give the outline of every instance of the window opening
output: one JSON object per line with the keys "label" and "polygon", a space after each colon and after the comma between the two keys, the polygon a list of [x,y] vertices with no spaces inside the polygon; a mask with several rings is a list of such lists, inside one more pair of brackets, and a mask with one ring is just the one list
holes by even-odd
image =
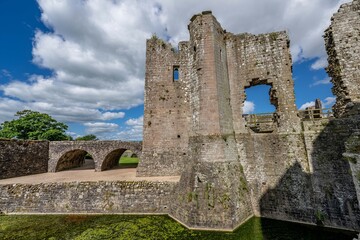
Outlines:
{"label": "window opening", "polygon": [[173,81],[178,81],[179,79],[179,66],[174,66],[173,69]]}
{"label": "window opening", "polygon": [[275,116],[276,108],[271,100],[271,85],[263,84],[258,85],[249,87],[245,89],[245,101],[242,107],[243,109],[243,117],[246,122],[246,126],[252,130],[257,133],[268,133],[273,132],[276,127],[275,120]]}

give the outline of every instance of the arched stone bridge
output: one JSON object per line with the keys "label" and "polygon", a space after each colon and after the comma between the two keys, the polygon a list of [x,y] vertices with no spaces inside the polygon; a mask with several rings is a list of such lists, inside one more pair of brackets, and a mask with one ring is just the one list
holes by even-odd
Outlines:
{"label": "arched stone bridge", "polygon": [[106,141],[55,141],[49,143],[49,157],[48,172],[55,172],[75,167],[81,166],[84,161],[85,156],[88,152],[92,157],[95,164],[95,171],[103,171],[117,165],[120,157],[126,150],[130,150],[136,154],[140,159],[141,155],[142,146],[141,142]]}

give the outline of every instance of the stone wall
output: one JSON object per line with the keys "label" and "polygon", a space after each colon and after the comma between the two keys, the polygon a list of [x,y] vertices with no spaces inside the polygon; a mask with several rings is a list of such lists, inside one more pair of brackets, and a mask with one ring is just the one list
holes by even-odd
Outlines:
{"label": "stone wall", "polygon": [[337,98],[336,103],[333,108],[335,116],[338,117],[356,114],[360,114],[360,67],[360,47],[359,40],[360,30],[359,26],[360,18],[360,0],[355,0],[350,3],[343,4],[338,11],[332,18],[331,25],[325,32],[325,43],[328,56],[328,60],[329,64],[326,70],[331,78],[331,82],[334,84],[332,91]]}
{"label": "stone wall", "polygon": [[243,144],[244,151],[241,160],[250,191],[255,215],[276,219],[298,221],[336,227],[346,228],[359,230],[360,222],[360,212],[353,172],[350,167],[350,162],[342,156],[345,151],[345,142],[355,142],[350,138],[352,131],[359,129],[359,122],[354,119],[345,119],[331,120],[326,119],[314,121],[303,121],[303,127],[304,131],[299,134],[295,133],[289,134],[253,134],[237,136],[238,142]]}
{"label": "stone wall", "polygon": [[[185,42],[181,43],[178,50],[174,48],[169,44],[155,36],[147,41],[146,60],[144,115],[143,141],[142,160],[138,166],[137,173],[140,176],[165,175],[180,175],[183,168],[187,153],[188,141],[188,120],[189,116],[188,95],[186,94],[188,90],[188,79],[189,77],[187,69],[188,44]],[[179,78],[175,82],[173,74],[174,68],[177,68],[179,72]]]}
{"label": "stone wall", "polygon": [[359,131],[360,127],[360,123],[358,117],[354,118],[346,118],[330,120],[329,122],[323,121],[321,130],[318,126],[309,131],[304,133],[304,137],[309,161],[310,171],[312,182],[312,186],[314,193],[314,202],[313,206],[317,220],[321,220],[326,225],[346,227],[358,230],[360,225],[360,209],[353,174],[349,160],[344,155],[346,152],[346,143],[351,137],[353,133]]}
{"label": "stone wall", "polygon": [[0,179],[16,177],[47,172],[49,155],[49,142],[45,141],[28,141],[6,140],[0,140]]}
{"label": "stone wall", "polygon": [[235,35],[231,33],[226,33],[226,47],[228,70],[230,85],[230,96],[233,114],[235,133],[241,133],[248,132],[244,128],[245,124],[242,115],[242,107],[246,98],[245,89],[253,86],[265,84],[271,86],[269,94],[269,99],[271,103],[276,109],[273,120],[278,128],[276,132],[300,132],[300,120],[297,116],[297,109],[295,104],[294,85],[292,77],[292,70],[291,68],[292,62],[289,48],[290,42],[286,32],[273,32],[273,33],[254,35],[246,33]]}
{"label": "stone wall", "polygon": [[[209,10],[192,17],[189,24],[190,41],[179,43],[179,51],[174,51],[170,45],[154,37],[147,41],[147,52],[145,92],[144,136],[143,157],[138,169],[138,175],[145,176],[176,174],[183,174],[177,190],[178,197],[175,201],[172,214],[184,223],[194,227],[207,227],[227,229],[233,228],[253,214],[250,191],[243,169],[243,149],[237,149],[243,139],[236,138],[235,134],[252,132],[249,128],[245,128],[245,121],[242,116],[242,106],[245,99],[245,88],[259,84],[268,84],[272,86],[269,97],[277,109],[274,119],[277,132],[290,133],[300,133],[300,120],[297,116],[291,71],[291,60],[288,37],[285,32],[281,32],[259,35],[242,34],[236,35],[226,32]],[[174,82],[172,74],[175,66],[180,70],[180,79]],[[191,201],[183,200],[182,193],[189,194]]]}
{"label": "stone wall", "polygon": [[0,199],[0,212],[7,213],[150,213],[154,214],[159,213],[168,213],[170,204],[170,199],[175,183],[165,182],[149,182],[145,181],[133,182],[126,182],[122,181],[114,182],[108,182],[100,181],[98,182],[81,182],[59,183],[27,184],[18,184],[0,185],[1,198]]}

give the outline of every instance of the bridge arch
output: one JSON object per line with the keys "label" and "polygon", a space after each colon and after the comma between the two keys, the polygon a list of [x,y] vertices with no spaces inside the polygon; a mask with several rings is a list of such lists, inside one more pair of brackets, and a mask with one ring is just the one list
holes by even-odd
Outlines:
{"label": "bridge arch", "polygon": [[[87,151],[80,149],[74,149],[66,152],[60,157],[56,164],[55,171],[55,172],[62,171],[74,168],[83,166],[84,165],[86,160],[86,156],[88,153]],[[95,169],[95,164],[93,164],[93,168]],[[95,163],[95,160],[93,159],[91,160]],[[92,156],[90,152],[89,154]]]}
{"label": "bridge arch", "polygon": [[124,152],[129,149],[122,148],[118,148],[120,149],[116,149],[108,153],[105,158],[102,162],[101,169],[101,171],[107,170],[119,165],[119,161],[120,157],[124,154]]}
{"label": "bridge arch", "polygon": [[142,143],[140,142],[107,141],[55,141],[49,143],[49,161],[48,172],[56,172],[62,169],[64,170],[73,166],[77,166],[81,162],[81,158],[85,158],[86,152],[92,155],[95,165],[95,171],[103,171],[110,168],[115,164],[115,160],[118,155],[116,165],[121,155],[126,151],[124,150],[130,150],[137,155],[140,160],[142,149]]}

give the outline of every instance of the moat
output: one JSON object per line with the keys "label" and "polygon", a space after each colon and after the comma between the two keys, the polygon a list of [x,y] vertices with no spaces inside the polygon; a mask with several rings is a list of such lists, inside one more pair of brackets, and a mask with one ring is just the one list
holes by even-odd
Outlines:
{"label": "moat", "polygon": [[[120,239],[293,239],[353,239],[355,234],[325,229],[319,226],[360,232],[360,47],[358,39],[360,19],[360,0],[344,3],[333,17],[324,37],[329,63],[327,70],[331,80],[336,101],[331,114],[323,108],[318,98],[316,105],[303,111],[298,111],[295,100],[289,37],[286,31],[267,33],[255,35],[247,33],[234,34],[225,30],[209,10],[192,16],[188,25],[190,40],[179,42],[178,49],[155,35],[146,41],[145,88],[142,142],[128,142],[117,140],[66,141],[40,141],[13,139],[0,139],[0,214],[10,214],[1,218],[0,231],[23,235],[29,239],[32,234],[44,234],[38,238],[87,239],[91,235],[100,235],[99,239],[111,238],[107,234],[125,234]],[[275,113],[259,116],[245,116],[241,107],[246,99],[245,89],[258,85],[269,85],[269,100],[275,108]],[[119,158],[127,151],[132,151],[139,159],[137,167],[129,170],[119,168]],[[90,155],[92,159],[91,169],[83,169],[86,159]],[[197,232],[190,229],[234,232],[236,233]],[[4,236],[5,239],[21,239],[22,236]],[[288,222],[308,223],[308,225],[294,225]],[[34,214],[32,216],[13,217],[22,214]],[[36,214],[50,214],[45,217],[37,217]],[[170,217],[182,224],[178,226]],[[167,217],[153,217],[160,214]]]}
{"label": "moat", "polygon": [[196,231],[187,229],[177,222],[166,216],[102,215],[9,215],[7,216],[0,216],[0,239],[7,239],[71,239],[163,239],[240,239],[244,240],[273,239],[302,239],[306,240],[311,239],[337,240],[342,239],[344,240],[356,238],[357,234],[353,232],[320,227],[254,217],[232,232]]}

